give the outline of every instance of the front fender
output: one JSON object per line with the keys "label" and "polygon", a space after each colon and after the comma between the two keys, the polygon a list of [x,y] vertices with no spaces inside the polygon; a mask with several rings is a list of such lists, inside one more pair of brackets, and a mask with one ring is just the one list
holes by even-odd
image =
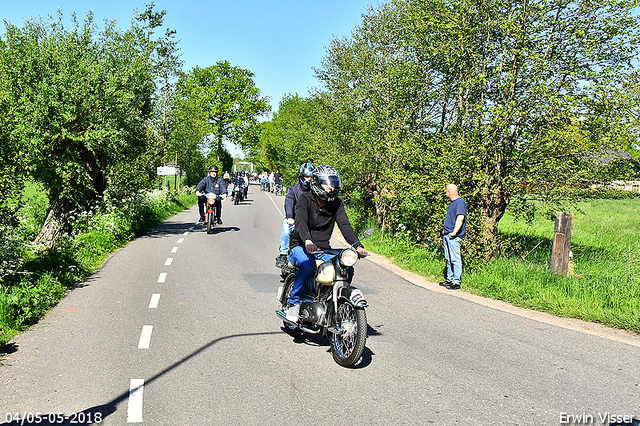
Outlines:
{"label": "front fender", "polygon": [[338,289],[337,300],[343,300],[356,308],[364,308],[368,306],[367,302],[363,295],[361,290],[351,286],[344,286]]}

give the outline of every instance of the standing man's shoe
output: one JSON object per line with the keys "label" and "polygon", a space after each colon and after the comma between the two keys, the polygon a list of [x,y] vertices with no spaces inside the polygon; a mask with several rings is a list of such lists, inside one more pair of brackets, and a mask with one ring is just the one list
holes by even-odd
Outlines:
{"label": "standing man's shoe", "polygon": [[451,282],[447,280],[447,281],[440,282],[439,285],[440,286],[444,287],[448,287],[451,283]]}
{"label": "standing man's shoe", "polygon": [[449,284],[446,288],[450,290],[457,290],[461,288],[460,284],[453,283],[449,283]]}

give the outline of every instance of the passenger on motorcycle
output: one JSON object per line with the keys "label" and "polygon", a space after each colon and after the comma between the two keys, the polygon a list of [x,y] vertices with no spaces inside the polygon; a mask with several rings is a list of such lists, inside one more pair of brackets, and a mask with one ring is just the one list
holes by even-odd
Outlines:
{"label": "passenger on motorcycle", "polygon": [[244,172],[242,174],[242,178],[244,181],[244,187],[243,185],[244,191],[244,198],[247,198],[248,192],[249,182],[248,173]]}
{"label": "passenger on motorcycle", "polygon": [[[341,186],[341,182],[338,172],[332,166],[320,165],[313,170],[310,184],[311,191],[302,193],[298,198],[295,219],[294,230],[291,236],[289,260],[297,269],[289,300],[290,305],[285,312],[288,321],[297,322],[299,317],[300,305],[304,298],[304,287],[313,275],[316,266],[315,259],[329,260],[333,256],[328,254],[312,255],[320,248],[330,248],[329,242],[336,222],[346,241],[357,249],[361,258],[369,254],[358,241],[357,235],[353,229],[346,214],[344,204],[338,196]],[[352,270],[348,275],[351,279]]]}
{"label": "passenger on motorcycle", "polygon": [[218,167],[214,165],[209,167],[209,174],[200,181],[196,187],[196,195],[198,198],[198,205],[200,217],[200,222],[204,222],[205,218],[204,210],[207,198],[205,194],[210,193],[215,194],[218,201],[215,206],[215,219],[216,223],[220,224],[222,223],[221,216],[221,201],[228,195],[227,188],[223,179],[218,176]]}
{"label": "passenger on motorcycle", "polygon": [[263,191],[267,191],[268,189],[268,177],[265,172],[260,176],[260,180],[261,190]]}
{"label": "passenger on motorcycle", "polygon": [[304,192],[310,191],[310,182],[314,166],[310,163],[303,163],[299,169],[299,183],[289,188],[285,198],[284,207],[286,217],[283,222],[279,255],[276,259],[276,267],[281,268],[286,265],[288,258],[288,254],[290,242],[290,236],[293,231],[295,222],[295,214],[298,197]]}
{"label": "passenger on motorcycle", "polygon": [[234,186],[232,194],[235,198],[235,192],[238,191],[242,191],[242,195],[244,199],[245,191],[244,192],[245,181],[244,179],[239,172],[234,177],[232,182]]}

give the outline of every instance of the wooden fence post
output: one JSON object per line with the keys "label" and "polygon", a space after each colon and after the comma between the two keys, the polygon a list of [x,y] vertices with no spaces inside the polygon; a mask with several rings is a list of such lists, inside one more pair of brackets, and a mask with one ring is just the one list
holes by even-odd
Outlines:
{"label": "wooden fence post", "polygon": [[558,275],[566,275],[568,271],[568,267],[570,258],[571,238],[573,214],[562,212],[558,212],[556,217],[550,265],[551,269]]}

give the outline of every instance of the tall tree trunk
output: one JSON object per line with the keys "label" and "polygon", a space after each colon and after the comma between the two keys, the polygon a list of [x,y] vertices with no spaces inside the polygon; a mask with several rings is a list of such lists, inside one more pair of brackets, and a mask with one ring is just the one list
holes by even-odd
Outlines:
{"label": "tall tree trunk", "polygon": [[65,199],[57,198],[51,201],[51,207],[44,224],[34,242],[36,245],[43,246],[47,248],[53,248],[60,237],[66,233],[71,233],[71,228],[69,222],[69,215],[73,208],[72,204]]}
{"label": "tall tree trunk", "polygon": [[485,259],[495,258],[498,254],[498,225],[506,210],[508,203],[508,197],[504,191],[500,190],[491,192],[490,189],[485,187],[482,196],[481,206],[480,240],[482,244],[483,250],[482,254]]}
{"label": "tall tree trunk", "polygon": [[[57,242],[62,235],[71,233],[73,229],[69,221],[69,214],[78,206],[65,198],[54,197],[50,204],[50,209],[42,229],[41,230],[35,240],[35,244],[50,248],[54,247]],[[100,165],[98,160],[92,152],[83,144],[76,144],[67,139],[61,146],[68,147],[73,147],[72,149],[77,150],[89,176],[91,177],[92,186],[83,191],[83,197],[87,206],[95,195],[103,195],[107,185],[107,180],[103,170],[104,165]]]}

